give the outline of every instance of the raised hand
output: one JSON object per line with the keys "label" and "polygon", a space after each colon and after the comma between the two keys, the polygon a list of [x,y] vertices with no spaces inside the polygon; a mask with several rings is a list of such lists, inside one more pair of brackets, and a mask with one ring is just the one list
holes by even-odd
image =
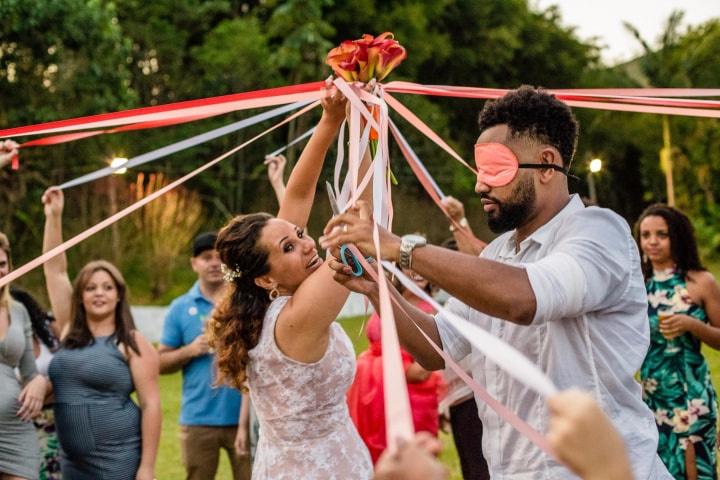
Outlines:
{"label": "raised hand", "polygon": [[56,187],[50,187],[42,194],[41,200],[44,205],[44,210],[46,217],[61,217],[64,207],[64,195],[62,191]]}
{"label": "raised hand", "polygon": [[345,117],[346,113],[346,107],[347,101],[344,95],[335,87],[330,78],[326,79],[325,92],[325,96],[321,100],[323,111],[322,119],[325,119],[339,125]]}
{"label": "raised hand", "polygon": [[458,222],[465,217],[464,205],[460,201],[455,198],[451,196],[446,196],[440,201],[445,208],[449,216],[454,220]]}
{"label": "raised hand", "polygon": [[284,186],[284,180],[283,176],[287,160],[284,155],[278,155],[276,156],[266,156],[264,163],[268,169],[267,173],[270,183],[274,186],[279,184]]}
{"label": "raised hand", "polygon": [[6,140],[4,141],[0,141],[0,169],[9,163],[18,153],[19,149],[19,145],[15,142],[11,140]]}

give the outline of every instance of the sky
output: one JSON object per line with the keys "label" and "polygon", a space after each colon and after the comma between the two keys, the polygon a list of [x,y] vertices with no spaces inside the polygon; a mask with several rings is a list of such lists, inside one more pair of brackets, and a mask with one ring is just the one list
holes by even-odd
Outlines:
{"label": "sky", "polygon": [[606,47],[601,51],[602,57],[606,64],[611,65],[634,58],[642,52],[642,47],[623,26],[623,21],[627,21],[636,27],[651,46],[655,46],[657,39],[663,30],[671,11],[679,9],[685,12],[683,27],[679,30],[684,32],[686,25],[697,25],[710,19],[720,17],[720,0],[593,0],[531,0],[531,4],[543,9],[555,4],[559,6],[563,25],[577,27],[576,32],[581,39],[588,39],[592,37],[599,37],[598,44]]}

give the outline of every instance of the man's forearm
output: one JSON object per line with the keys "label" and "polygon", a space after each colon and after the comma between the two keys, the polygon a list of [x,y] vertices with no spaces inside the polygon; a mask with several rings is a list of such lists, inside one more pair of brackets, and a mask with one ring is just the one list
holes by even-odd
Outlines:
{"label": "man's forearm", "polygon": [[[420,310],[405,300],[394,288],[390,287],[391,303],[399,339],[403,348],[409,352],[421,366],[429,370],[439,370],[444,368],[444,362],[441,356],[435,351],[415,325],[419,326],[438,346],[442,345],[434,318],[430,315]],[[380,310],[379,293],[377,292],[368,297],[379,315]]]}
{"label": "man's forearm", "polygon": [[530,324],[535,314],[536,304],[535,296],[525,269],[453,251],[439,247],[429,245],[414,250],[412,256],[412,269],[425,278],[432,284],[438,286],[474,309],[495,317],[524,325]]}
{"label": "man's forearm", "polygon": [[168,374],[177,372],[185,365],[195,357],[188,345],[170,350],[160,350],[159,352],[160,374]]}

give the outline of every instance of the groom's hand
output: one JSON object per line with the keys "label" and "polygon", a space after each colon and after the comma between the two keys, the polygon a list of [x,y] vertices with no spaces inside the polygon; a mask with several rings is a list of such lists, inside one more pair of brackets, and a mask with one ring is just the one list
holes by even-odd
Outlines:
{"label": "groom's hand", "polygon": [[[329,258],[328,265],[331,269],[335,271],[334,278],[337,282],[348,288],[348,290],[368,296],[375,294],[377,291],[377,284],[366,271],[363,276],[357,277],[352,274],[352,269],[335,258]],[[375,268],[376,264],[372,263],[371,268]]]}
{"label": "groom's hand", "polygon": [[[346,213],[332,218],[324,229],[324,235],[319,239],[322,248],[334,250],[345,244],[353,244],[366,256],[376,257],[376,251],[373,239],[373,230],[374,226],[371,213],[368,204],[363,201],[358,201],[356,205],[350,208]],[[378,225],[380,242],[380,254],[383,260],[397,261],[399,256],[400,238]]]}

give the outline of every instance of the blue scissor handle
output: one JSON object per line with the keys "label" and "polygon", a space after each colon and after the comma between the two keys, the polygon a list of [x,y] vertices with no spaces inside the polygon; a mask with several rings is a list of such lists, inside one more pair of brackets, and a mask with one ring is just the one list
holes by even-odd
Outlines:
{"label": "blue scissor handle", "polygon": [[[340,249],[340,259],[344,265],[348,266],[351,268],[353,276],[359,277],[363,275],[364,271],[362,266],[360,263],[350,250],[347,245],[342,245]],[[373,257],[367,257],[366,260],[373,261]]]}

